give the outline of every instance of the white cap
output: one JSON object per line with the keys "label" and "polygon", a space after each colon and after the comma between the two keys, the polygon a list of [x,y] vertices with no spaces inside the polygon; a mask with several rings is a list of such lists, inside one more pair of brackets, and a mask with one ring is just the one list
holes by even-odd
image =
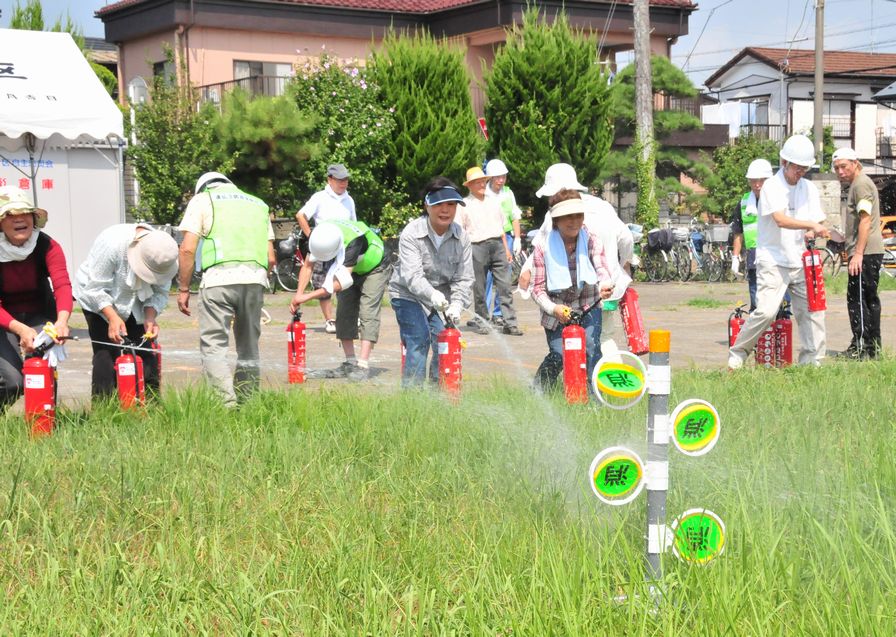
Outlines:
{"label": "white cap", "polygon": [[493,159],[488,161],[485,167],[485,174],[489,177],[495,177],[505,175],[509,172],[504,162],[499,159]]}
{"label": "white cap", "polygon": [[752,161],[749,166],[746,175],[746,179],[759,179],[770,178],[773,176],[772,167],[769,161],[760,158]]}
{"label": "white cap", "polygon": [[577,190],[583,192],[587,192],[587,188],[578,182],[575,169],[571,165],[564,163],[552,164],[546,171],[545,176],[545,182],[541,188],[536,192],[536,197],[549,197],[564,189]]}
{"label": "white cap", "polygon": [[856,151],[849,147],[843,147],[845,148],[840,148],[835,151],[832,157],[832,164],[839,160],[847,160],[858,161],[858,157]]}

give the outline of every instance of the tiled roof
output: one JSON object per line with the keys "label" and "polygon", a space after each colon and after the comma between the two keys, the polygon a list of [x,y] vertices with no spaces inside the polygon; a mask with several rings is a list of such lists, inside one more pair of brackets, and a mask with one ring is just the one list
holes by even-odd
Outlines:
{"label": "tiled roof", "polygon": [[[826,76],[835,75],[855,77],[896,77],[896,53],[872,53],[866,52],[825,50],[824,55],[824,72]],[[801,75],[814,73],[815,57],[814,50],[755,47],[746,47],[704,81],[707,86],[718,79],[748,55],[776,69],[780,69],[788,74]]]}
{"label": "tiled roof", "polygon": [[[272,0],[284,4],[289,4],[311,6],[325,6],[337,8],[357,9],[417,14],[431,13],[458,7],[480,3],[483,0]],[[139,5],[147,0],[122,0],[98,9],[95,14],[100,17],[127,7]],[[650,0],[650,5],[688,9],[695,9],[697,5],[690,0]],[[596,4],[611,4],[612,0],[590,0]],[[632,4],[633,0],[615,0],[619,3]]]}

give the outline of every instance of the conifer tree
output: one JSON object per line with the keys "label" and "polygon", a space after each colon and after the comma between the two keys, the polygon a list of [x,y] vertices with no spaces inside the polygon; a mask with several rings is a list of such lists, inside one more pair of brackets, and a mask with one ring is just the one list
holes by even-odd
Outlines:
{"label": "conifer tree", "polygon": [[[675,110],[654,110],[656,165],[656,193],[658,201],[667,198],[672,193],[683,193],[688,196],[692,192],[681,184],[678,174],[683,173],[700,182],[705,182],[710,176],[709,168],[705,163],[691,159],[679,148],[664,145],[663,139],[673,132],[701,129],[703,125],[698,118],[686,112]],[[611,90],[611,110],[616,126],[617,136],[635,136],[635,104],[634,65],[629,65],[615,76]],[[652,87],[655,94],[663,94],[672,98],[694,98],[698,92],[686,75],[665,57],[651,56]],[[636,143],[626,149],[611,151],[601,173],[602,178],[615,180],[620,191],[633,190],[636,185]]]}
{"label": "conifer tree", "polygon": [[467,168],[481,163],[485,144],[479,132],[470,97],[470,79],[464,59],[464,51],[448,42],[438,41],[427,33],[399,34],[392,31],[384,40],[381,48],[372,53],[370,59],[371,76],[380,88],[383,105],[394,110],[395,126],[394,135],[386,141],[384,151],[387,158],[387,170],[395,184],[405,192],[411,201],[416,201],[419,190],[431,177],[441,174],[461,181]]}
{"label": "conifer tree", "polygon": [[235,158],[234,174],[238,176],[239,187],[261,198],[279,215],[293,216],[297,202],[297,187],[307,168],[307,162],[320,154],[319,134],[316,119],[300,111],[294,100],[287,96],[273,97],[250,97],[242,90],[235,90],[225,94],[216,129],[224,154]]}
{"label": "conifer tree", "polygon": [[486,117],[491,139],[491,156],[500,157],[509,167],[517,200],[534,203],[534,193],[543,182],[545,169],[553,163],[564,162],[575,166],[581,184],[591,185],[595,182],[613,139],[613,126],[609,111],[608,81],[597,55],[596,38],[571,28],[565,13],[560,12],[551,24],[535,9],[528,9],[524,15],[522,23],[508,32],[506,45],[497,52],[491,71],[486,74]]}

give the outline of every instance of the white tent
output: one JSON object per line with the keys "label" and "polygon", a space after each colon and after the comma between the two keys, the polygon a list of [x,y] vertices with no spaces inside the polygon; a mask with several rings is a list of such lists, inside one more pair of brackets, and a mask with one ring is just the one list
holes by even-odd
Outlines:
{"label": "white tent", "polygon": [[48,210],[49,220],[45,230],[63,246],[71,273],[83,261],[95,237],[104,227],[124,221],[124,203],[122,149],[124,142],[122,113],[108,94],[69,34],[61,33],[0,29],[0,185],[15,185],[31,191],[38,204]]}

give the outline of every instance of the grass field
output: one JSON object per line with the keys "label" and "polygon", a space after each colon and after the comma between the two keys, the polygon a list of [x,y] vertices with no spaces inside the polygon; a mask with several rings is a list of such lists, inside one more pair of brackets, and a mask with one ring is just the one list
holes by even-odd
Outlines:
{"label": "grass field", "polygon": [[886,635],[896,635],[896,484],[893,388],[896,384],[896,361],[777,371],[675,372],[671,405],[690,397],[708,398],[721,411],[722,436],[714,451],[698,459],[671,453],[670,519],[686,509],[705,506],[723,517],[730,541],[722,557],[704,568],[666,560],[663,603],[655,610],[643,583],[645,495],[623,508],[603,505],[592,496],[586,475],[591,458],[604,447],[624,443],[643,453],[646,403],[624,413],[568,406],[496,380],[469,387],[456,407],[435,394],[307,390],[261,394],[237,412],[223,411],[201,392],[170,393],[162,404],[137,417],[102,406],[89,415],[68,414],[52,439],[30,441],[18,417],[7,416],[0,437],[0,562],[5,599],[0,611],[0,634],[69,635],[211,634],[216,635]]}

